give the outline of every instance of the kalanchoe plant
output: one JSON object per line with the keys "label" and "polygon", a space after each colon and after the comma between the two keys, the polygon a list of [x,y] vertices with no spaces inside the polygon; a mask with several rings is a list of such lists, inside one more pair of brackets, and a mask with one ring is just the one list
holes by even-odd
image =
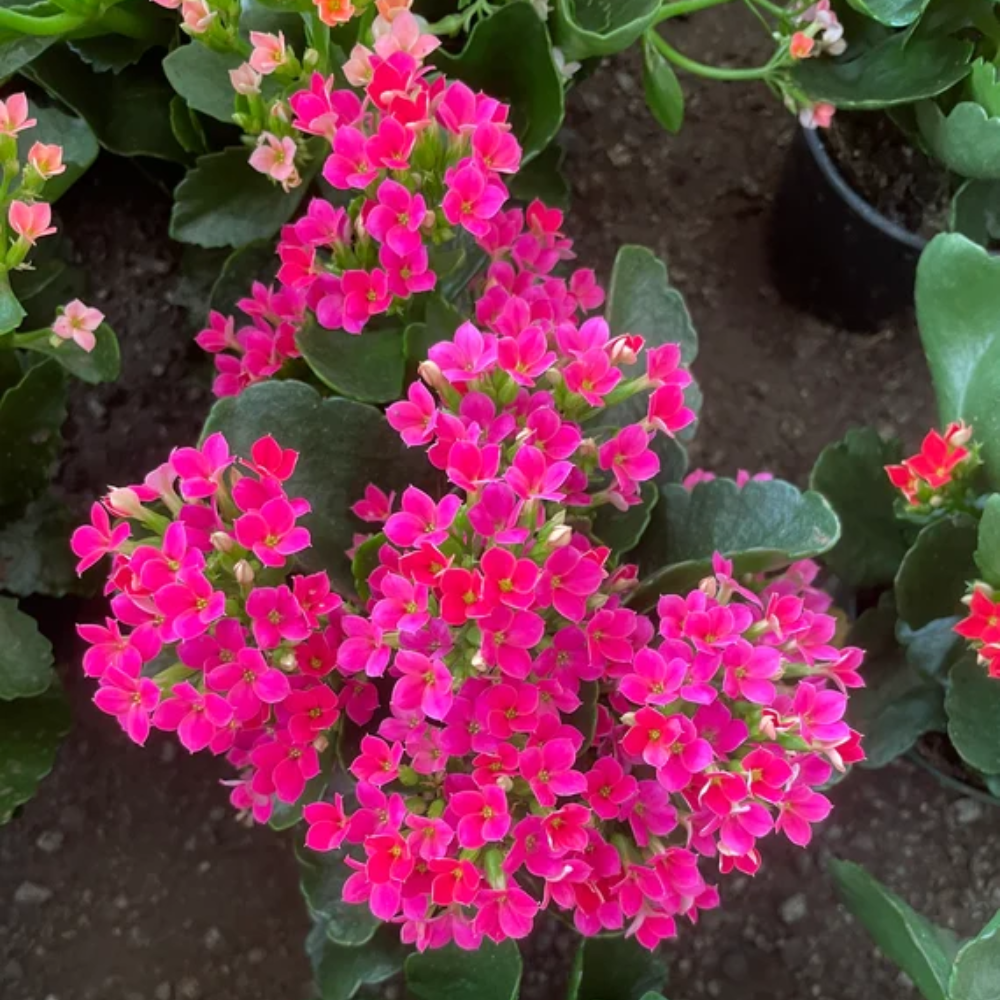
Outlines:
{"label": "kalanchoe plant", "polygon": [[994,4],[988,2],[952,3],[921,0],[909,4],[879,0],[848,0],[841,11],[849,47],[840,57],[803,61],[792,74],[797,88],[815,102],[857,112],[888,114],[914,145],[934,158],[954,177],[950,227],[987,246],[1000,239],[1000,22]]}
{"label": "kalanchoe plant", "polygon": [[1000,501],[995,492],[1000,482],[1000,433],[995,414],[995,389],[1000,346],[1000,262],[961,235],[936,237],[922,256],[917,283],[917,305],[921,334],[937,395],[941,427],[928,432],[918,454],[903,460],[900,446],[870,430],[854,431],[821,454],[811,484],[826,495],[841,517],[843,539],[825,558],[842,581],[857,592],[861,613],[851,640],[868,648],[871,660],[869,689],[854,701],[855,722],[866,734],[869,763],[878,766],[920,744],[921,758],[944,775],[994,795],[1000,792],[1000,684],[997,680],[996,586],[1000,585]]}
{"label": "kalanchoe plant", "polygon": [[117,340],[99,312],[76,299],[57,307],[50,286],[62,292],[67,266],[35,245],[55,235],[51,203],[87,166],[97,151],[87,132],[61,113],[30,105],[24,93],[13,93],[0,102],[0,429],[0,755],[0,823],[6,822],[51,768],[58,743],[69,722],[54,668],[51,646],[17,600],[38,593],[62,595],[75,585],[63,554],[69,531],[68,515],[50,491],[52,473],[59,457],[61,428],[66,417],[66,371],[91,384],[117,377],[119,364]]}

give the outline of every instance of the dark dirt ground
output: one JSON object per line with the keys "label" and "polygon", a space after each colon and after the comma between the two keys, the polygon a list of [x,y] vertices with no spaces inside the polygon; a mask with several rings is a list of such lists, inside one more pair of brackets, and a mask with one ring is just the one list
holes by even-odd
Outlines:
{"label": "dark dirt ground", "polygon": [[[570,224],[582,259],[606,272],[620,243],[643,243],[664,256],[695,317],[703,345],[696,369],[707,399],[694,458],[721,472],[764,467],[802,483],[818,450],[853,424],[868,422],[913,442],[932,418],[927,376],[911,318],[866,339],[848,335],[792,311],[771,290],[764,248],[769,206],[793,124],[766,91],[687,82],[688,122],[679,138],[665,136],[644,109],[637,61],[626,56],[603,68],[573,95],[566,141],[575,202]],[[0,832],[0,998],[11,1000],[296,1000],[305,995],[308,970],[301,948],[306,923],[286,842],[267,830],[246,831],[230,818],[220,766],[155,739],[145,753],[133,747],[89,705],[90,689],[75,667],[73,641],[59,649],[76,709],[76,725],[53,774],[20,818]],[[913,990],[836,903],[822,863],[831,852],[860,862],[935,920],[969,935],[1000,906],[1000,862],[989,838],[997,813],[940,787],[923,772],[903,763],[880,773],[858,771],[832,793],[837,808],[808,852],[774,844],[757,879],[728,879],[722,906],[668,949],[671,1000],[910,1000]],[[192,345],[185,311],[171,304],[182,285],[179,250],[164,244],[166,204],[120,168],[96,170],[62,211],[79,253],[93,272],[95,299],[121,335],[126,366],[119,386],[79,394],[62,485],[81,501],[110,483],[129,481],[161,460],[171,445],[193,439],[208,405],[209,371]],[[677,28],[677,44],[701,59],[734,64],[760,56],[726,12]],[[555,982],[564,978],[568,943],[548,925],[528,944],[523,1000],[556,1000]],[[47,631],[58,632],[70,608],[46,610]]]}

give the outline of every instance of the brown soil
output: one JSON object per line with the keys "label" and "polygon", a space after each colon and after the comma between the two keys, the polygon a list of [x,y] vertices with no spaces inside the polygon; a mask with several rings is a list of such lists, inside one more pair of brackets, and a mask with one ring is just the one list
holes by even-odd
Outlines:
{"label": "brown soil", "polygon": [[842,112],[837,114],[829,131],[822,136],[832,157],[850,186],[881,214],[909,231],[928,239],[947,228],[951,194],[951,176],[945,167],[916,147],[911,140],[886,114],[879,112]]}
{"label": "brown soil", "polygon": [[[61,605],[44,613],[46,629],[57,637],[78,720],[54,773],[16,821],[0,831],[0,995],[6,1000],[291,1000],[306,996],[308,969],[301,948],[306,922],[286,841],[266,830],[245,831],[230,818],[219,763],[189,756],[159,738],[144,752],[133,747],[92,707],[66,618],[98,613]],[[779,300],[768,283],[763,246],[769,207],[793,124],[767,92],[686,81],[689,119],[680,138],[665,136],[644,110],[638,62],[631,55],[609,64],[573,94],[567,137],[574,206],[571,223],[581,258],[607,274],[618,244],[645,243],[669,261],[673,281],[685,292],[703,342],[696,369],[707,399],[695,459],[722,472],[763,467],[803,483],[817,451],[853,424],[870,423],[914,442],[933,418],[929,384],[915,331],[909,321],[861,340],[797,314]],[[1000,906],[1000,860],[990,843],[996,816],[983,805],[941,788],[925,773],[903,763],[879,773],[858,771],[831,793],[837,808],[808,851],[769,843],[760,876],[726,881],[722,907],[668,948],[671,1000],[909,1000],[916,993],[837,904],[822,862],[831,853],[861,862],[930,917],[968,935]],[[178,249],[165,244],[166,202],[150,187],[103,167],[79,187],[63,213],[94,276],[98,301],[122,336],[126,371],[119,386],[77,395],[64,483],[81,502],[108,482],[129,481],[157,463],[171,445],[192,440],[207,408],[209,374],[191,343],[184,310],[165,304],[185,288]],[[736,65],[766,58],[728,9],[675,28],[677,45],[697,58]],[[524,948],[527,968],[522,1000],[558,1000],[571,944],[555,924],[546,924]]]}

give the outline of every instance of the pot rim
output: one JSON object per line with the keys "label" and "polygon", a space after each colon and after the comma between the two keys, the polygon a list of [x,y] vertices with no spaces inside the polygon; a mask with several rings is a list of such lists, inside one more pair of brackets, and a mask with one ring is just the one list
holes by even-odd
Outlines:
{"label": "pot rim", "polygon": [[800,127],[800,131],[803,135],[806,145],[826,179],[851,209],[867,223],[892,238],[919,252],[928,245],[929,240],[903,227],[884,216],[849,185],[835,163],[817,130]]}

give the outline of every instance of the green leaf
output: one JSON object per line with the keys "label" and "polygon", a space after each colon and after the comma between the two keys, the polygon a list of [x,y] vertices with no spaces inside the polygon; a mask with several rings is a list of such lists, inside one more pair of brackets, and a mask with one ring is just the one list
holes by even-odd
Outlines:
{"label": "green leaf", "polygon": [[585,939],[580,947],[580,975],[575,990],[571,987],[567,1000],[643,1000],[646,995],[663,987],[667,978],[667,967],[660,956],[645,949],[634,940],[621,937],[597,937]]}
{"label": "green leaf", "polygon": [[903,27],[911,24],[919,19],[931,0],[848,0],[851,7],[889,27]]}
{"label": "green leaf", "polygon": [[881,951],[907,974],[927,1000],[947,1000],[947,986],[952,964],[940,941],[934,925],[879,883],[860,867],[848,862],[832,859],[829,863],[829,869],[846,906],[861,922],[872,936]]}
{"label": "green leaf", "polygon": [[961,600],[966,592],[966,583],[975,576],[974,556],[977,540],[976,522],[967,515],[945,517],[924,527],[902,561],[895,579],[895,593],[899,616],[911,629],[920,629],[936,619],[948,617],[961,610]]}
{"label": "green leaf", "polygon": [[362,335],[353,335],[340,330],[325,330],[314,320],[309,320],[295,337],[304,358],[318,378],[339,395],[362,402],[385,403],[396,400],[402,395],[405,367],[403,331],[399,329],[369,329]]}
{"label": "green leaf", "polygon": [[229,254],[211,290],[210,308],[224,315],[231,315],[236,311],[238,301],[249,296],[254,282],[258,281],[266,285],[272,283],[275,277],[279,261],[273,241],[262,241],[241,247]]}
{"label": "green leaf", "polygon": [[643,38],[643,80],[646,103],[651,112],[662,127],[672,133],[679,133],[684,119],[685,101],[684,94],[679,81],[671,63],[658,50],[648,37]]}
{"label": "green leaf", "polygon": [[450,78],[463,80],[467,84],[511,105],[511,121],[528,159],[542,151],[553,139],[561,126],[565,112],[563,83],[553,58],[547,29],[528,0],[513,0],[476,24],[463,51],[456,56],[440,50],[432,57],[438,68]]}
{"label": "green leaf", "polygon": [[51,772],[60,742],[70,729],[70,714],[67,702],[60,685],[54,684],[40,697],[0,703],[0,824],[7,822],[18,807],[33,797],[40,781]]}
{"label": "green leaf", "polygon": [[837,59],[826,58],[803,60],[793,70],[793,79],[813,101],[826,101],[841,109],[874,109],[909,103],[941,94],[967,76],[973,47],[966,42],[945,36],[907,40],[905,33],[894,33],[875,45],[851,44],[846,55]]}
{"label": "green leaf", "polygon": [[0,44],[0,78],[5,80],[33,61],[59,40],[55,37],[22,36]]}
{"label": "green leaf", "polygon": [[0,701],[35,697],[47,690],[53,679],[53,657],[51,644],[42,636],[34,619],[19,609],[16,600],[6,597],[0,597]]}
{"label": "green leaf", "polygon": [[0,590],[23,597],[36,593],[59,597],[71,592],[79,592],[80,586],[74,567],[75,560],[69,546],[69,540],[76,521],[67,508],[47,493],[29,505],[23,517],[0,527]]}
{"label": "green leaf", "polygon": [[172,131],[169,107],[174,93],[163,77],[157,55],[151,52],[136,65],[127,67],[119,73],[96,73],[65,46],[60,45],[47,51],[32,63],[26,73],[52,96],[73,110],[88,122],[101,145],[112,152],[125,156],[144,155],[183,163],[187,157]]}
{"label": "green leaf", "polygon": [[842,532],[840,541],[823,559],[844,583],[857,588],[878,587],[892,582],[908,546],[895,513],[896,492],[883,468],[902,459],[902,448],[897,440],[883,440],[873,428],[850,430],[842,441],[828,446],[819,456],[810,479],[810,487],[827,498],[840,520]]}
{"label": "green leaf", "polygon": [[994,587],[1000,587],[1000,495],[994,494],[988,498],[984,508],[978,531],[978,543],[975,555],[975,560],[983,580]]}
{"label": "green leaf", "polygon": [[958,189],[953,198],[950,212],[949,225],[952,230],[985,247],[989,247],[994,241],[1000,241],[1000,181],[987,181],[969,180]]}
{"label": "green leaf", "polygon": [[0,335],[6,334],[17,329],[20,325],[26,314],[21,304],[11,288],[7,272],[1,272],[0,277]]}
{"label": "green leaf", "polygon": [[1000,409],[996,405],[996,387],[1000,378],[1000,257],[992,257],[986,250],[958,234],[943,234],[933,239],[920,258],[916,289],[917,316],[922,340],[934,384],[942,426],[954,420],[967,420],[973,426],[990,479],[995,487],[1000,486]]}
{"label": "green leaf", "polygon": [[171,125],[172,130],[178,142],[185,151],[199,156],[209,151],[209,145],[200,121],[196,112],[192,110],[180,96],[176,95],[171,99],[169,108]]}
{"label": "green leaf", "polygon": [[569,207],[571,196],[569,183],[562,169],[564,150],[554,141],[539,154],[522,167],[510,180],[508,186],[513,198],[526,203],[538,198],[549,206],[555,206],[565,209]]}
{"label": "green leaf", "polygon": [[124,69],[138,62],[155,43],[148,40],[131,38],[119,35],[103,35],[84,39],[73,39],[68,43],[73,52],[98,73],[112,72],[119,73]]}
{"label": "green leaf", "polygon": [[964,650],[964,642],[954,631],[954,627],[960,619],[958,615],[937,619],[920,629],[916,630],[910,629],[905,623],[897,622],[897,637],[904,647],[907,660],[920,674],[939,683],[944,681],[952,664],[956,650]]}
{"label": "green leaf", "polygon": [[517,1000],[522,968],[521,956],[514,940],[508,940],[499,946],[485,940],[477,951],[464,951],[453,945],[410,955],[404,964],[408,991],[419,1000]]}
{"label": "green leaf", "polygon": [[988,116],[995,118],[1000,118],[1000,68],[984,59],[980,58],[974,62],[970,78],[970,86],[974,100],[982,105]]}
{"label": "green leaf", "polygon": [[641,502],[622,513],[610,505],[606,505],[599,509],[593,524],[593,532],[601,542],[611,548],[614,555],[621,557],[637,546],[650,523],[653,510],[659,499],[659,491],[654,483],[642,483]]}
{"label": "green leaf", "polygon": [[407,948],[400,943],[398,925],[383,924],[364,947],[338,946],[324,934],[322,924],[317,924],[307,938],[306,949],[313,968],[314,978],[321,1000],[351,1000],[363,986],[379,984],[393,977],[403,969]]}
{"label": "green leaf", "polygon": [[312,546],[301,561],[311,569],[326,569],[344,594],[353,592],[353,578],[346,550],[352,546],[354,532],[364,527],[350,512],[349,507],[362,497],[365,487],[372,482],[387,491],[402,490],[412,484],[432,493],[439,493],[440,475],[430,466],[422,449],[407,450],[380,412],[371,406],[340,398],[323,399],[314,389],[296,381],[271,381],[252,386],[239,396],[215,403],[202,434],[224,431],[234,452],[248,455],[251,444],[264,434],[272,433],[279,442],[302,453],[289,487],[291,495],[305,497],[312,504],[312,513],[302,521],[312,533]]}
{"label": "green leaf", "polygon": [[934,101],[923,101],[915,107],[921,134],[934,155],[950,169],[961,176],[981,180],[1000,180],[1000,117],[991,117],[980,104],[969,102],[960,102],[946,116]]}
{"label": "green leaf", "polygon": [[362,600],[367,602],[371,595],[368,580],[371,574],[379,566],[379,551],[387,540],[384,533],[379,532],[368,539],[356,548],[352,563],[352,573],[357,593]]}
{"label": "green leaf", "polygon": [[88,353],[72,341],[60,341],[54,346],[49,338],[18,344],[24,348],[51,357],[69,372],[89,384],[115,381],[120,373],[120,353],[117,338],[110,326],[103,322],[95,331],[96,341],[94,349]]}
{"label": "green leaf", "polygon": [[239,146],[202,156],[177,187],[170,223],[170,237],[204,247],[239,247],[273,236],[298,208],[308,186],[308,178],[304,177],[302,184],[288,192],[249,165],[249,149]]}
{"label": "green leaf", "polygon": [[312,918],[323,925],[325,938],[336,944],[353,947],[365,945],[371,940],[379,924],[366,905],[345,903],[342,897],[343,887],[352,870],[345,862],[343,852],[337,851],[318,853],[300,844],[296,848],[296,858],[299,864],[300,888]]}
{"label": "green leaf", "polygon": [[163,59],[163,70],[167,79],[180,97],[193,109],[225,123],[231,123],[235,109],[234,104],[235,95],[228,71],[238,68],[244,60],[237,53],[219,53],[196,41],[192,41],[176,48]]}
{"label": "green leaf", "polygon": [[848,638],[848,644],[865,649],[863,672],[866,687],[852,693],[848,710],[850,725],[862,733],[866,757],[864,767],[880,768],[908,751],[923,734],[933,731],[945,731],[948,722],[944,710],[944,690],[940,683],[922,674],[909,664],[895,637],[896,613],[891,600],[865,612],[854,625]]}
{"label": "green leaf", "polygon": [[0,481],[0,511],[15,517],[20,515],[31,500],[47,487],[50,475],[61,447],[60,429],[66,417],[66,399],[65,380],[61,368],[53,362],[46,361],[29,369],[18,385],[8,390],[0,400],[0,467],[3,471]]}
{"label": "green leaf", "polygon": [[569,61],[580,61],[587,58],[612,55],[630,47],[654,22],[660,7],[660,0],[555,0],[555,40]]}
{"label": "green leaf", "polygon": [[948,733],[957,751],[968,764],[984,773],[992,775],[1000,774],[1000,680],[990,677],[985,667],[970,653],[953,666],[950,675],[950,685],[946,700],[946,710],[949,718]]}
{"label": "green leaf", "polygon": [[63,173],[46,181],[44,188],[45,201],[54,202],[82,176],[95,160],[99,151],[97,139],[87,122],[82,118],[64,113],[57,108],[40,106],[34,101],[29,101],[30,113],[37,121],[37,126],[18,135],[18,157],[24,163],[27,159],[28,151],[35,142],[60,145],[63,150],[63,159],[66,169]]}
{"label": "green leaf", "polygon": [[653,511],[651,523],[636,554],[643,584],[631,602],[637,608],[648,607],[662,593],[687,591],[711,572],[712,555],[717,552],[733,560],[735,574],[774,571],[800,559],[815,557],[830,550],[840,535],[836,516],[824,497],[812,492],[802,493],[790,484],[779,480],[752,481],[741,489],[732,480],[720,479],[698,484],[690,491],[677,484],[662,487],[660,500]]}
{"label": "green leaf", "polygon": [[949,993],[951,1000],[1000,1000],[1000,913],[999,911],[980,933],[961,947],[954,962],[949,983]]}
{"label": "green leaf", "polygon": [[698,338],[682,294],[670,284],[666,265],[644,246],[627,245],[621,247],[617,254],[610,283],[606,316],[613,336],[629,333],[643,335],[649,348],[668,343],[679,343],[684,363],[690,365],[698,352]]}

